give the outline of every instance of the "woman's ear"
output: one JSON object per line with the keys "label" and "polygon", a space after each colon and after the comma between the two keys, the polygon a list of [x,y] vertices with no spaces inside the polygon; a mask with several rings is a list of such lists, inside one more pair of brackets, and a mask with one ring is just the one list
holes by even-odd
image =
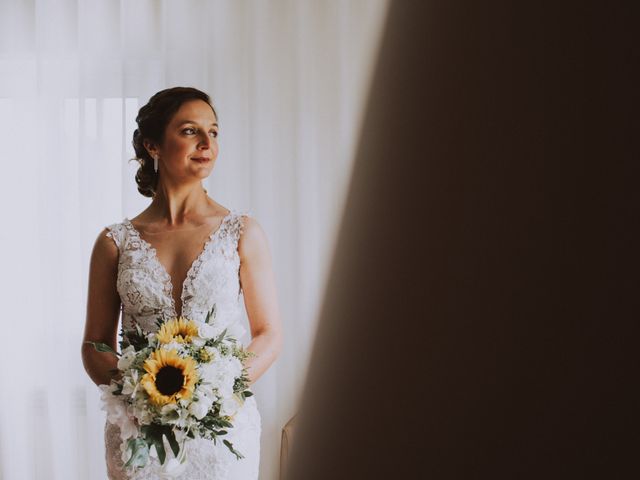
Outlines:
{"label": "woman's ear", "polygon": [[152,142],[146,139],[143,141],[143,145],[151,157],[151,158],[155,158],[153,157],[159,154],[159,152],[157,146]]}

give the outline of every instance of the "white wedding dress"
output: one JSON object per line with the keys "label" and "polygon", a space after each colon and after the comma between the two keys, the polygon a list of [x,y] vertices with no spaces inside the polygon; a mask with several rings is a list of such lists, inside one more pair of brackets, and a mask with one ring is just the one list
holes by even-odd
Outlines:
{"label": "white wedding dress", "polygon": [[[247,215],[231,210],[216,230],[212,232],[201,253],[191,265],[183,285],[181,295],[183,317],[204,320],[208,311],[216,304],[216,321],[222,322],[236,332],[245,331],[240,323],[241,313],[241,290],[239,280],[239,256],[237,248],[243,225],[242,217]],[[113,239],[119,250],[117,289],[121,299],[123,325],[127,330],[137,323],[146,332],[157,330],[155,320],[159,317],[167,319],[177,316],[170,276],[158,259],[154,248],[142,238],[126,217],[122,222],[109,226],[107,235]],[[254,396],[248,397],[234,418],[234,426],[214,444],[212,440],[198,439],[186,443],[187,469],[177,478],[193,480],[257,480],[259,468],[261,421]],[[151,462],[132,476],[128,476],[123,467],[120,436],[118,426],[105,422],[105,440],[107,471],[110,480],[134,479],[141,480],[162,478],[158,458],[150,458]],[[245,458],[238,460],[222,442],[222,438],[228,439]],[[167,461],[174,456],[166,443]]]}

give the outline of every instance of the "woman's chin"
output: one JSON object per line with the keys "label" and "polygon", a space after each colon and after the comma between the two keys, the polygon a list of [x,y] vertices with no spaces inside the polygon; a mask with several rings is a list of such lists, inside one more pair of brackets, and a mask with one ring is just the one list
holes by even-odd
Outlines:
{"label": "woman's chin", "polygon": [[192,165],[191,169],[194,175],[200,178],[206,178],[211,174],[214,164],[210,161],[205,163]]}

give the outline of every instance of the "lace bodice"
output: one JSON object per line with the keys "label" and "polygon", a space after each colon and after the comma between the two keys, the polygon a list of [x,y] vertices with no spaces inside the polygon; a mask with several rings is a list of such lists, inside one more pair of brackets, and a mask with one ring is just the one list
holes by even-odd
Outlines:
{"label": "lace bodice", "polygon": [[[219,227],[211,233],[200,254],[192,264],[184,281],[181,294],[182,316],[202,321],[213,304],[216,304],[217,320],[227,323],[232,323],[240,313],[240,297],[241,291],[238,274],[240,261],[237,249],[238,241],[243,229],[242,214],[232,211],[224,218]],[[118,269],[117,288],[122,304],[123,324],[126,329],[137,323],[147,332],[154,331],[157,317],[170,318],[177,316],[171,279],[164,267],[159,261],[154,247],[144,240],[129,219],[125,218],[123,222],[109,226],[107,235],[115,241],[120,253]]]}
{"label": "lace bodice", "polygon": [[[244,329],[241,325],[241,288],[239,278],[240,261],[237,246],[243,231],[243,217],[249,215],[231,210],[216,230],[211,233],[201,252],[191,266],[184,281],[180,297],[182,305],[181,316],[202,321],[215,303],[216,321],[242,342]],[[169,319],[177,316],[171,278],[159,260],[154,247],[144,240],[129,220],[125,218],[122,222],[108,226],[107,236],[113,239],[119,250],[117,288],[121,301],[123,327],[128,329],[137,324],[146,332],[155,331],[157,318]],[[239,411],[234,426],[226,437],[247,458],[238,461],[219,440],[215,446],[212,441],[200,440],[194,441],[188,449],[189,467],[181,478],[197,480],[236,480],[258,479],[260,425],[261,421],[254,397],[249,397]],[[157,459],[133,477],[127,477],[122,468],[119,431],[116,426],[105,423],[105,438],[107,465],[110,479],[159,479]]]}

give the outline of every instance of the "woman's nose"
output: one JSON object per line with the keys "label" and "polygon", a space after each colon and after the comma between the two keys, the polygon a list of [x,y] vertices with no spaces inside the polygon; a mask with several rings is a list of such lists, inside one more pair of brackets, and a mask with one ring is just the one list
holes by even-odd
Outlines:
{"label": "woman's nose", "polygon": [[211,137],[207,134],[203,134],[205,135],[202,135],[199,142],[198,147],[204,149],[209,149],[211,145],[212,140]]}

